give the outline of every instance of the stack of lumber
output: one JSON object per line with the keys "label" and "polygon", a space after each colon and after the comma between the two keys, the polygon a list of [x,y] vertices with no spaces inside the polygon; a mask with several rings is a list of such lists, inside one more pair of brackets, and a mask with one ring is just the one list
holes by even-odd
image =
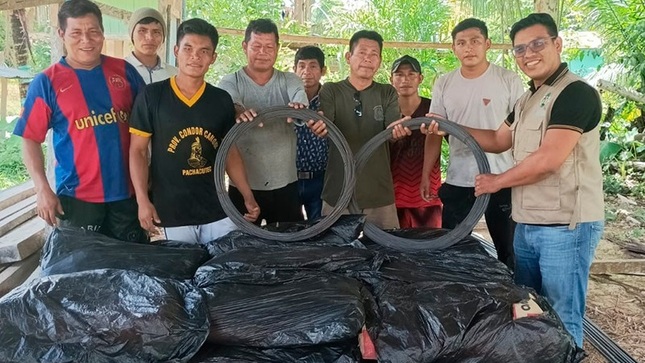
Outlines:
{"label": "stack of lumber", "polygon": [[30,277],[38,267],[41,249],[44,241],[46,223],[37,216],[35,190],[32,180],[28,182],[0,192],[0,296],[4,295]]}

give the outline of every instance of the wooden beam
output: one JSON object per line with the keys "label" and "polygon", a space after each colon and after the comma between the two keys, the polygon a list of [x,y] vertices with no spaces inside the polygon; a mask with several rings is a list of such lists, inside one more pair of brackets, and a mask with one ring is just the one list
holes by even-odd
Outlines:
{"label": "wooden beam", "polygon": [[597,81],[597,87],[600,89],[609,91],[615,93],[628,99],[645,105],[645,95],[641,93],[627,89],[611,82],[602,79]]}
{"label": "wooden beam", "polygon": [[37,215],[36,204],[36,197],[35,195],[17,203],[13,206],[1,211],[0,212],[0,236],[2,236],[26,221]]}
{"label": "wooden beam", "polygon": [[25,259],[43,247],[45,236],[45,229],[46,223],[41,218],[36,216],[15,228],[5,235],[0,238],[0,263],[10,263],[20,261]]}
{"label": "wooden beam", "polygon": [[103,15],[108,15],[120,19],[124,20],[126,23],[132,15],[132,12],[127,10],[122,9],[109,5],[100,2],[96,2],[100,9]]}
{"label": "wooden beam", "polygon": [[0,0],[0,10],[14,10],[23,8],[34,7],[45,5],[54,4],[62,4],[65,0]]}
{"label": "wooden beam", "polygon": [[645,259],[619,259],[615,260],[605,260],[593,261],[590,271],[591,274],[614,274],[627,273],[631,274],[638,273],[645,273]]}
{"label": "wooden beam", "polygon": [[5,190],[0,191],[0,211],[10,207],[15,204],[31,196],[35,195],[35,189],[34,184],[32,179],[28,181],[23,183]]}
{"label": "wooden beam", "polygon": [[4,265],[0,265],[0,297],[6,294],[16,287],[20,285],[30,277],[38,266],[40,253],[34,253],[25,260],[11,264]]}
{"label": "wooden beam", "polygon": [[[312,36],[295,35],[285,34],[280,34],[280,38],[283,43],[312,44],[348,45],[350,39]],[[385,41],[383,45],[384,48],[413,49],[451,49],[452,44],[448,43],[413,42],[394,41]],[[244,37],[245,30],[228,28],[218,28],[219,35],[231,35]],[[498,49],[507,50],[512,48],[511,44],[492,44],[491,49]]]}

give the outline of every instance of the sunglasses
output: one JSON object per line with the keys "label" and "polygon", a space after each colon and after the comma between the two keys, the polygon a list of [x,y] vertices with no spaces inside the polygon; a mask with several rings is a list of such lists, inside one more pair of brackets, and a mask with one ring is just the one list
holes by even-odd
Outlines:
{"label": "sunglasses", "polygon": [[357,117],[362,117],[363,110],[359,92],[355,92],[353,96],[354,102],[355,103],[354,112]]}
{"label": "sunglasses", "polygon": [[521,57],[525,55],[528,48],[533,52],[538,52],[544,49],[548,40],[557,38],[556,36],[552,36],[548,38],[539,38],[532,41],[527,44],[518,45],[512,48],[512,51],[515,57]]}

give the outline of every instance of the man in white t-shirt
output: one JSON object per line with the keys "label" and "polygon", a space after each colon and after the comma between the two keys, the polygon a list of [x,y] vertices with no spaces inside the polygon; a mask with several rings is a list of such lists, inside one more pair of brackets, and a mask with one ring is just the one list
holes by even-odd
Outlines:
{"label": "man in white t-shirt", "polygon": [[152,8],[144,7],[134,11],[128,23],[128,33],[133,45],[133,52],[124,59],[134,66],[147,84],[167,79],[177,74],[177,68],[167,64],[158,56],[158,52],[166,37],[166,28],[164,19],[160,12]]}
{"label": "man in white t-shirt", "polygon": [[[497,130],[504,119],[511,112],[516,101],[524,92],[523,85],[519,76],[515,73],[490,63],[487,59],[486,54],[491,45],[486,24],[481,20],[469,18],[456,25],[452,32],[452,49],[459,59],[461,67],[439,78],[434,85],[430,113],[472,128]],[[466,218],[474,203],[474,179],[479,172],[474,156],[468,147],[454,137],[449,137],[450,156],[446,180],[438,192],[443,204],[442,228],[454,228]],[[491,195],[491,199],[485,214],[487,226],[496,248],[499,260],[512,269],[514,264],[513,239],[515,224],[511,218],[511,191],[509,187]],[[502,173],[514,165],[509,151],[499,154],[486,154],[493,173]],[[429,135],[426,139],[426,153],[434,149],[433,155],[441,155],[435,151],[441,146],[441,137]],[[437,160],[426,157],[425,163],[433,163]]]}

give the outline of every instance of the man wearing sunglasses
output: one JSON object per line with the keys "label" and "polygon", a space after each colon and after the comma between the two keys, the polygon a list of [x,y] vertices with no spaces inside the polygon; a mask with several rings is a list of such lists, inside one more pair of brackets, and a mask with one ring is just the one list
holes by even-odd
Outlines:
{"label": "man wearing sunglasses", "polygon": [[[349,77],[339,82],[328,82],[323,85],[320,92],[320,109],[342,132],[355,154],[366,142],[400,117],[397,92],[390,84],[376,83],[373,79],[381,64],[383,38],[375,31],[361,30],[352,36],[349,43],[350,48],[345,57],[350,69]],[[369,221],[384,229],[399,227],[394,195],[388,144],[384,144],[378,148],[357,177],[356,192],[357,203]],[[330,148],[322,196],[323,202],[323,215],[329,214],[339,197],[342,189],[343,171],[343,162],[337,148]],[[401,133],[400,127],[393,132]]]}
{"label": "man wearing sunglasses", "polygon": [[[535,13],[515,23],[510,33],[517,64],[530,79],[530,89],[520,98],[504,124],[496,131],[470,129],[471,133],[485,150],[493,152],[512,149],[515,166],[504,173],[477,175],[475,183],[475,195],[495,192],[503,188],[512,187],[513,218],[517,223],[514,242],[516,260],[515,282],[533,288],[548,299],[579,347],[583,345],[583,326],[589,270],[604,227],[603,179],[599,158],[599,124],[602,108],[600,97],[596,90],[569,70],[566,63],[561,63],[562,42],[553,19],[549,14]],[[436,124],[430,126],[430,133],[438,132]]]}
{"label": "man wearing sunglasses", "polygon": [[[496,130],[524,91],[521,80],[516,73],[490,63],[487,59],[487,51],[491,45],[486,24],[479,19],[469,18],[458,23],[452,31],[453,51],[460,61],[461,67],[439,78],[433,88],[433,100],[430,106],[430,112],[465,126],[484,129]],[[439,196],[443,204],[442,217],[442,228],[453,229],[464,220],[475,203],[474,182],[478,169],[474,156],[465,144],[453,137],[448,137],[450,154],[445,183],[439,188]],[[512,269],[513,265],[513,236],[515,224],[511,218],[511,188],[504,188],[491,195],[490,201],[485,212],[486,225],[496,248],[498,259]],[[430,171],[440,153],[442,137],[427,137],[423,180],[428,180]],[[496,154],[486,154],[493,173],[501,173],[513,166],[511,152]],[[421,195],[426,199],[429,194],[422,184]]]}

